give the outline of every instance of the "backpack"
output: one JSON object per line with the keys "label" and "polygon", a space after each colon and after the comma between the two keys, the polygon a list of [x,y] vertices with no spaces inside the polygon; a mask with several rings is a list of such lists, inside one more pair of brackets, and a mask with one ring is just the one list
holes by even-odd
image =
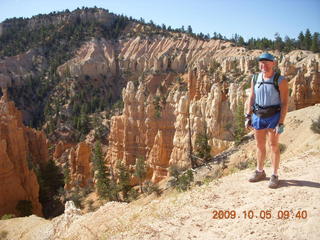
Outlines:
{"label": "backpack", "polygon": [[[278,80],[280,76],[280,72],[276,72],[274,77],[273,79],[273,83],[270,82],[266,82],[262,80],[263,81],[259,83],[261,84],[257,87],[259,87],[263,84],[273,84],[278,93],[280,94],[279,86],[278,81]],[[254,74],[253,79],[254,86],[256,85],[258,77],[258,74]]]}

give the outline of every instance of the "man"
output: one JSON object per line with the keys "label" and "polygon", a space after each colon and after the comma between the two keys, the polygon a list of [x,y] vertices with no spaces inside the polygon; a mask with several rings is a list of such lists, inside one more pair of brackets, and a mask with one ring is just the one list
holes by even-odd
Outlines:
{"label": "man", "polygon": [[271,151],[272,166],[273,170],[268,186],[271,188],[276,188],[279,183],[278,172],[280,160],[279,140],[279,136],[284,130],[284,122],[288,108],[288,83],[284,78],[274,71],[275,64],[275,60],[274,56],[268,53],[264,53],[258,57],[260,73],[254,76],[251,82],[251,89],[249,99],[246,108],[246,127],[249,128],[253,127],[255,135],[257,150],[257,168],[249,180],[251,182],[256,182],[265,179],[266,175],[264,169],[264,164],[266,156],[266,139],[268,138]]}

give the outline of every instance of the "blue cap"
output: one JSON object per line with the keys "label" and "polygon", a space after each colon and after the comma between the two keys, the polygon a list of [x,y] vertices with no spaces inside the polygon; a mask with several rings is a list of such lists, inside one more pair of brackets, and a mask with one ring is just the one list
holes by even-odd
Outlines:
{"label": "blue cap", "polygon": [[268,53],[264,53],[260,55],[258,59],[260,61],[264,61],[262,60],[269,61],[274,61],[275,57],[272,55]]}

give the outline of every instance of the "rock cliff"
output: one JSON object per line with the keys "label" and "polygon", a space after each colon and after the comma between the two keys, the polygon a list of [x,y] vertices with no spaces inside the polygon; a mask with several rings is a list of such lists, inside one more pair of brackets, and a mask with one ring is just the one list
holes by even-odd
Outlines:
{"label": "rock cliff", "polygon": [[[130,23],[119,39],[111,40],[93,38],[80,47],[73,58],[58,67],[57,71],[62,79],[68,79],[62,89],[69,88],[66,95],[76,96],[80,90],[87,89],[90,94],[90,98],[94,98],[97,89],[104,89],[102,95],[108,95],[104,101],[114,102],[122,95],[124,106],[122,115],[112,117],[110,121],[110,133],[108,137],[109,147],[106,158],[107,164],[112,164],[121,159],[128,165],[134,166],[137,157],[145,158],[152,172],[150,178],[157,182],[167,176],[169,165],[176,164],[182,167],[190,166],[190,153],[194,151],[196,138],[200,134],[206,134],[209,138],[209,144],[211,148],[211,154],[216,154],[226,149],[233,144],[235,128],[236,113],[246,100],[245,90],[252,74],[258,71],[256,57],[261,54],[262,50],[249,50],[243,47],[238,47],[229,42],[218,40],[199,40],[185,34],[170,32],[165,36],[160,34],[144,35],[143,30],[146,26],[136,23]],[[320,89],[319,56],[308,51],[296,50],[286,54],[271,51],[278,59],[278,67],[289,82],[290,90],[290,110],[302,108],[320,102]],[[64,103],[59,106],[59,114],[66,118],[71,115],[71,100],[66,98]],[[57,126],[57,129],[64,129],[68,132],[72,131],[72,127]],[[67,121],[59,119],[56,124],[63,124]],[[135,34],[141,30],[140,35]],[[74,83],[80,79],[79,84]]]}
{"label": "rock cliff", "polygon": [[[137,38],[122,41],[119,53],[119,70],[132,73],[131,80],[123,91],[124,110],[123,115],[111,118],[111,131],[109,137],[109,149],[105,161],[113,163],[118,159],[123,159],[127,165],[134,165],[137,157],[144,157],[152,170],[152,180],[156,182],[167,176],[169,166],[173,164],[183,167],[190,166],[189,152],[194,148],[197,134],[208,134],[211,148],[211,154],[217,154],[233,145],[236,110],[246,101],[245,83],[257,69],[256,57],[262,52],[257,50],[249,51],[240,47],[234,47],[229,43],[213,40],[206,42],[185,37],[175,37],[169,38],[144,39]],[[290,85],[290,110],[298,109],[320,102],[319,85],[319,74],[318,70],[319,56],[306,51],[294,51],[286,55],[276,52],[272,53],[278,57],[278,67],[288,80]],[[140,72],[145,74],[143,78],[133,78]],[[172,76],[168,80],[169,71]]]}
{"label": "rock cliff", "polygon": [[34,170],[36,167],[40,167],[48,161],[48,148],[46,138],[43,132],[37,131],[33,129],[25,127],[22,122],[21,112],[16,109],[14,103],[8,99],[5,88],[3,90],[4,94],[0,101],[0,186],[0,215],[12,213],[18,215],[16,208],[17,203],[21,200],[28,200],[32,202],[33,212],[39,216],[42,216],[42,208],[39,202],[39,185]]}

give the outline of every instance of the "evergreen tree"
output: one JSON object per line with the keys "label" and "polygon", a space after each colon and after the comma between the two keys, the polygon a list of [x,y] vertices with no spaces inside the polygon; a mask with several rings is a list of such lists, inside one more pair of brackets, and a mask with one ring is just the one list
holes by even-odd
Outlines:
{"label": "evergreen tree", "polygon": [[195,149],[196,155],[200,158],[204,159],[206,161],[210,159],[211,157],[211,153],[210,155],[211,150],[211,146],[208,144],[209,138],[207,133],[205,129],[204,133],[201,133],[197,134],[195,142]]}
{"label": "evergreen tree", "polygon": [[306,48],[306,50],[311,50],[312,40],[312,36],[309,29],[307,29],[305,34],[304,43],[304,44]]}
{"label": "evergreen tree", "polygon": [[238,43],[239,46],[244,46],[245,44],[244,38],[241,36],[239,36]]}
{"label": "evergreen tree", "polygon": [[193,34],[193,31],[191,25],[188,25],[187,32],[189,34]]}
{"label": "evergreen tree", "polygon": [[282,39],[279,34],[280,33],[276,33],[275,35],[274,48],[275,49],[281,51],[282,51],[284,46]]}
{"label": "evergreen tree", "polygon": [[315,53],[319,52],[319,34],[318,32],[314,32],[312,39],[311,51],[315,52]]}
{"label": "evergreen tree", "polygon": [[128,169],[125,165],[126,164],[122,164],[121,161],[118,161],[116,166],[118,171],[118,190],[122,192],[123,198],[125,200],[129,199],[128,198],[128,193],[131,189],[132,188],[130,184],[130,173]]}
{"label": "evergreen tree", "polygon": [[285,37],[284,46],[284,50],[285,52],[289,52],[295,48],[294,44],[294,40],[289,38],[288,36]]}
{"label": "evergreen tree", "polygon": [[77,128],[81,133],[86,134],[89,132],[89,120],[88,116],[86,112],[88,110],[85,110],[87,105],[85,104],[84,104],[81,109],[80,118],[79,116],[78,121]]}
{"label": "evergreen tree", "polygon": [[237,145],[240,144],[241,141],[243,136],[245,135],[245,128],[244,124],[245,122],[244,109],[244,105],[242,101],[241,100],[238,104],[235,117],[235,142]]}
{"label": "evergreen tree", "polygon": [[93,157],[93,163],[96,174],[95,176],[97,180],[97,182],[96,186],[98,194],[101,198],[105,198],[109,197],[110,201],[111,196],[110,181],[109,176],[107,172],[107,168],[104,162],[102,154],[101,145],[99,141],[97,141],[94,146]]}
{"label": "evergreen tree", "polygon": [[304,46],[305,42],[305,39],[304,41],[305,37],[302,31],[299,33],[298,40],[298,46],[299,48],[304,50],[305,48],[305,44]]}
{"label": "evergreen tree", "polygon": [[145,177],[146,177],[147,171],[147,167],[145,163],[145,159],[142,157],[138,157],[136,161],[134,176],[138,177],[140,188],[141,194],[142,192],[142,183]]}
{"label": "evergreen tree", "polygon": [[59,189],[64,188],[64,176],[60,169],[53,160],[49,160],[49,162],[40,171],[40,167],[36,167],[35,170],[40,188],[39,195],[39,199],[43,207],[43,213],[46,218],[52,216],[52,213],[55,212],[61,203],[54,197],[59,194]]}

